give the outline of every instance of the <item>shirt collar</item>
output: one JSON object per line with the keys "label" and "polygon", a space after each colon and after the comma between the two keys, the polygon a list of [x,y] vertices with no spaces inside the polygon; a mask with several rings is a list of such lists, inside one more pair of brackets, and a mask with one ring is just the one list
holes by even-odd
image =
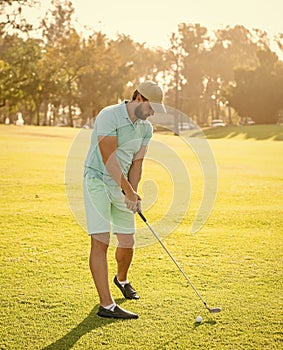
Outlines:
{"label": "shirt collar", "polygon": [[127,102],[129,102],[129,100],[123,100],[125,101],[121,102],[120,107],[121,105],[121,110],[122,116],[123,118],[128,119],[129,122],[134,126],[135,126],[143,121],[139,119],[138,119],[133,123],[129,116],[126,105]]}
{"label": "shirt collar", "polygon": [[120,105],[121,109],[121,113],[123,117],[124,118],[129,119],[131,121],[129,117],[126,105],[126,103],[129,101],[125,100],[123,102],[122,101]]}

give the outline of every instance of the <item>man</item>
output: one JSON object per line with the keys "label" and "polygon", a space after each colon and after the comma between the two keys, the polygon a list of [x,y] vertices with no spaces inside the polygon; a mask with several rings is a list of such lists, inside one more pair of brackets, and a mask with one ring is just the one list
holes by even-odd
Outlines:
{"label": "man", "polygon": [[117,265],[117,273],[113,281],[127,299],[139,299],[138,294],[128,280],[128,271],[133,258],[135,223],[134,213],[141,210],[141,199],[137,193],[138,185],[141,178],[143,160],[146,153],[148,143],[152,136],[152,127],[147,118],[151,116],[156,112],[166,112],[163,103],[163,92],[157,84],[151,81],[145,81],[139,85],[133,94],[132,100],[104,108],[96,118],[92,135],[90,148],[85,162],[84,185],[84,194],[88,233],[91,238],[91,247],[89,263],[92,275],[100,300],[100,305],[97,316],[123,319],[138,318],[137,314],[125,310],[116,304],[111,295],[108,279],[107,251],[110,239],[110,231],[116,235],[118,243],[115,254]]}

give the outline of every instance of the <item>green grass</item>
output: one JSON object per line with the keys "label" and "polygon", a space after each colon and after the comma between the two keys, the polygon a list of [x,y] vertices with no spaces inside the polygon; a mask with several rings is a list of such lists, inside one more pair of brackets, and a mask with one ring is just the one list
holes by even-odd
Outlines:
{"label": "green grass", "polygon": [[261,140],[268,140],[283,141],[283,125],[258,125],[256,126],[234,126],[215,128],[217,129],[209,128],[205,129],[204,132],[207,138],[213,139],[226,138],[250,139]]}
{"label": "green grass", "polygon": [[[282,127],[275,127],[271,136],[269,127],[265,137],[263,127],[257,126],[250,127],[254,136],[245,136],[247,132],[219,136],[220,130],[209,131],[209,143],[216,159],[219,176],[218,192],[215,205],[207,223],[197,234],[190,234],[189,229],[200,202],[202,185],[197,161],[177,137],[170,135],[154,134],[154,140],[171,146],[183,159],[190,172],[192,187],[190,210],[176,229],[163,240],[210,306],[221,306],[223,311],[216,315],[209,314],[162,248],[158,243],[136,249],[134,261],[130,273],[130,278],[142,298],[138,301],[124,301],[115,286],[111,284],[113,295],[122,306],[140,314],[139,320],[119,321],[97,318],[98,300],[88,267],[89,240],[85,232],[76,222],[69,209],[64,186],[64,175],[66,159],[71,143],[79,130],[64,128],[2,126],[0,128],[1,192],[0,289],[1,307],[0,330],[0,349],[188,349],[282,349],[282,233],[283,155]],[[156,200],[145,212],[149,222],[153,223],[165,212],[168,183],[168,176],[158,176],[159,168],[145,163],[144,178],[151,177],[157,180],[161,199]],[[114,246],[109,248],[109,273],[111,280],[115,273]],[[195,324],[196,315],[200,315],[204,318],[202,324]],[[139,227],[144,225],[137,218]]]}

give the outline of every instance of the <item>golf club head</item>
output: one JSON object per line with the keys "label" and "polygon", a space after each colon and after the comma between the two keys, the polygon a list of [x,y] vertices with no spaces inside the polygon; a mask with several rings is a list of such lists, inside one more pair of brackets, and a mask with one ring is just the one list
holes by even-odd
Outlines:
{"label": "golf club head", "polygon": [[206,308],[210,311],[208,312],[215,314],[213,313],[217,313],[221,312],[221,308]]}

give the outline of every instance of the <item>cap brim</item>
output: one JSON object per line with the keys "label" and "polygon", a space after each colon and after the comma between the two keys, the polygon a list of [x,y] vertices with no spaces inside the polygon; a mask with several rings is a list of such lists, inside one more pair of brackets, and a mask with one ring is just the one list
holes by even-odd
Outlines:
{"label": "cap brim", "polygon": [[150,102],[150,104],[152,107],[155,113],[167,113],[166,109],[164,105],[165,104],[160,103]]}

